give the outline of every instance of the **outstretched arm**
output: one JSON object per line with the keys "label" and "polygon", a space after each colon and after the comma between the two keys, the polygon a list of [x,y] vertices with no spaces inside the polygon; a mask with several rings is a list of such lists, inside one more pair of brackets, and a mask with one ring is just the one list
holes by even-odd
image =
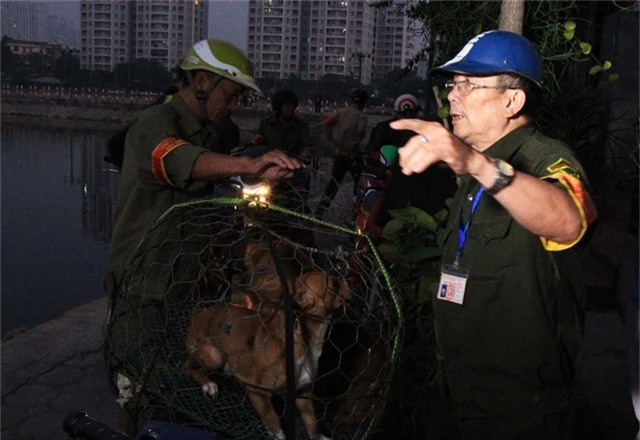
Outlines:
{"label": "outstretched arm", "polygon": [[[557,243],[572,244],[580,238],[588,225],[588,218],[585,214],[586,209],[593,209],[589,195],[584,191],[580,191],[586,199],[582,201],[575,198],[567,189],[558,187],[547,180],[516,170],[515,177],[512,183],[493,197],[506,209],[517,222],[534,234]],[[469,174],[485,188],[491,187],[496,179],[496,171],[490,157],[466,144],[438,123],[416,120],[402,120],[391,123],[392,128],[413,130],[421,134],[410,139],[405,146],[399,149],[400,164],[405,174],[419,173],[435,163],[443,161],[458,175]],[[590,205],[585,208],[583,202]],[[425,143],[423,135],[428,139]]]}
{"label": "outstretched arm", "polygon": [[272,150],[256,158],[244,156],[232,156],[210,152],[203,152],[196,160],[192,169],[191,175],[194,180],[212,180],[240,175],[245,176],[274,180],[291,176],[293,171],[303,168],[303,164],[298,160],[289,156],[280,150]]}

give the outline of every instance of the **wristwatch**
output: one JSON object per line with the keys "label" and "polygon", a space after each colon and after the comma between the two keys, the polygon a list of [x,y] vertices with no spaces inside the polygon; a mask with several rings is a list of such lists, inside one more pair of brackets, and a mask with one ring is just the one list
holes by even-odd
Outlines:
{"label": "wristwatch", "polygon": [[492,163],[494,166],[496,173],[496,179],[492,186],[488,188],[485,188],[485,192],[493,196],[497,194],[501,190],[511,184],[514,178],[515,174],[515,169],[507,162],[499,159],[493,158]]}

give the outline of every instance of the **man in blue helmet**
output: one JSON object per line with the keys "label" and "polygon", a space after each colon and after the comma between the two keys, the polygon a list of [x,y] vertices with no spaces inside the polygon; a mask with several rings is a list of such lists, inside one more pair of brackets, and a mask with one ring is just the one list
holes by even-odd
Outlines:
{"label": "man in blue helmet", "polygon": [[436,122],[403,119],[392,123],[393,129],[408,129],[417,132],[399,151],[400,164],[405,174],[419,173],[438,162],[445,162],[460,178],[445,237],[440,285],[433,302],[440,374],[461,439],[570,439],[571,435],[571,387],[577,374],[583,329],[582,256],[597,217],[583,169],[567,146],[540,133],[533,122],[542,96],[542,62],[534,46],[520,35],[504,31],[489,31],[472,38],[456,57],[431,72],[453,76],[446,84],[454,133]]}

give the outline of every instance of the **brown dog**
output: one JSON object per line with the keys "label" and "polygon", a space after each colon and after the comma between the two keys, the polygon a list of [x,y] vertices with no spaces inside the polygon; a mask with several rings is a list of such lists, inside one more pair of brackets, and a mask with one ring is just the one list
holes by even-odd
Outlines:
{"label": "brown dog", "polygon": [[243,259],[245,270],[233,278],[234,287],[229,300],[231,303],[243,305],[247,308],[256,309],[264,302],[274,302],[282,299],[283,287],[280,276],[277,270],[276,259],[282,269],[283,275],[288,285],[288,291],[292,292],[294,280],[303,273],[312,269],[313,265],[310,257],[302,249],[295,249],[281,241],[274,245],[274,251],[266,240],[259,241],[249,241],[246,245],[244,252]]}
{"label": "brown dog", "polygon": [[[215,398],[219,392],[216,383],[207,378],[207,372],[221,369],[227,374],[232,375],[248,386],[247,392],[255,409],[265,424],[277,438],[284,438],[277,414],[271,404],[271,393],[284,391],[286,387],[285,340],[285,314],[283,308],[272,304],[255,311],[238,305],[217,303],[198,312],[193,316],[187,337],[188,358],[186,364],[188,374],[202,386],[203,391]],[[299,316],[294,327],[294,354],[296,389],[312,384],[317,376],[318,363],[329,326],[329,321],[334,311],[341,307],[351,294],[346,282],[321,271],[313,271],[301,275],[293,284],[293,300],[304,313]],[[315,440],[327,439],[319,432],[312,400],[302,395],[295,400],[310,439]]]}

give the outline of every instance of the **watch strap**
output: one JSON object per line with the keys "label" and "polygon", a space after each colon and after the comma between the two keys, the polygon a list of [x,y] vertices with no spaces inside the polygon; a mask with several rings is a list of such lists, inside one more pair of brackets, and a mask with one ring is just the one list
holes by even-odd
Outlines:
{"label": "watch strap", "polygon": [[[504,166],[503,165],[504,161],[500,160],[502,159],[493,158],[492,161],[496,174],[496,179],[492,186],[488,188],[485,188],[485,192],[492,196],[496,195],[500,191],[506,187],[511,184],[514,178],[514,173],[506,174],[503,170]],[[509,164],[508,167],[512,167]]]}

